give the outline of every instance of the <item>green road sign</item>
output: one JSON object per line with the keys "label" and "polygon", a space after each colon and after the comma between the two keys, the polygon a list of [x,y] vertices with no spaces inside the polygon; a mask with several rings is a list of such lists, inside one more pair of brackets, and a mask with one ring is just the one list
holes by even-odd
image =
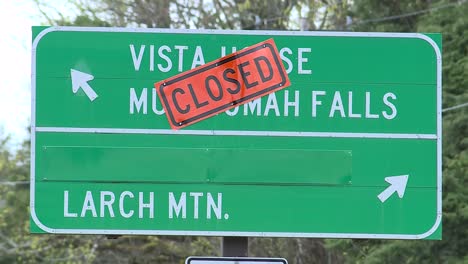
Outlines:
{"label": "green road sign", "polygon": [[[31,233],[253,236],[379,238],[402,239],[441,238],[441,68],[440,35],[331,32],[213,31],[51,27],[34,29],[32,64]],[[154,88],[155,83],[269,38],[274,39],[284,66],[291,82],[291,86],[179,130],[172,130]]]}

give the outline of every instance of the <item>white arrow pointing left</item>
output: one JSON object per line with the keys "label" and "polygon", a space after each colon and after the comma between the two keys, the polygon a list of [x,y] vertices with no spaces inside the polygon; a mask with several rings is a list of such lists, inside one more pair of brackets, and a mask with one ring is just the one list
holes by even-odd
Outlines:
{"label": "white arrow pointing left", "polygon": [[385,180],[386,182],[390,183],[390,186],[386,188],[383,192],[378,195],[379,200],[383,203],[384,202],[396,191],[399,197],[399,198],[403,198],[406,189],[408,178],[409,175],[399,175],[401,176],[396,176],[386,177]]}
{"label": "white arrow pointing left", "polygon": [[77,93],[80,87],[81,88],[82,88],[85,93],[91,101],[94,101],[98,96],[94,90],[92,89],[88,83],[88,81],[94,80],[94,76],[77,70],[71,69],[71,71],[72,89],[73,93]]}

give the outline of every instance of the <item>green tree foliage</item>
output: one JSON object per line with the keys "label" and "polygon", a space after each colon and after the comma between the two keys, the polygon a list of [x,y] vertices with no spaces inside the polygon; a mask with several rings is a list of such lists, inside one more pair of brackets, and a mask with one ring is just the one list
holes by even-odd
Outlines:
{"label": "green tree foliage", "polygon": [[14,262],[15,258],[15,252],[19,249],[18,244],[17,234],[21,232],[22,226],[11,225],[15,222],[17,217],[21,216],[21,213],[17,212],[14,207],[19,206],[25,211],[27,211],[27,197],[17,194],[28,190],[29,186],[27,183],[27,167],[23,165],[16,166],[15,161],[16,159],[12,153],[8,149],[9,138],[1,134],[0,143],[0,219],[0,255],[5,256],[0,259],[0,263]]}
{"label": "green tree foliage", "polygon": [[96,257],[93,263],[103,263],[107,264],[124,263],[150,263],[173,264],[182,264],[188,256],[210,255],[214,256],[218,255],[220,251],[219,246],[219,238],[194,237],[158,236],[127,236],[115,237],[115,239],[109,239],[103,236],[96,236],[97,241],[96,246]]}
{"label": "green tree foliage", "polygon": [[[443,116],[443,224],[442,241],[388,241],[354,240],[329,240],[329,246],[343,254],[347,263],[468,263],[468,257],[468,119],[468,107],[444,111]],[[355,22],[354,30],[365,31],[431,32],[440,32],[443,36],[443,108],[447,108],[468,102],[468,17],[468,4],[464,1],[388,1],[394,4],[384,5],[379,1],[367,0],[356,1],[353,11]]]}
{"label": "green tree foliage", "polygon": [[[443,240],[432,247],[432,254],[446,257],[449,261],[468,262],[468,253],[466,249],[468,244],[468,132],[468,106],[447,111],[443,113],[443,213]],[[468,16],[468,3],[464,2],[429,14],[421,18],[418,24],[418,31],[425,32],[443,32],[443,108],[448,108],[468,102]],[[438,6],[447,5],[455,2],[441,1]]]}
{"label": "green tree foliage", "polygon": [[249,238],[249,253],[251,256],[262,257],[281,257],[287,259],[289,264],[329,263],[340,263],[342,258],[341,258],[340,254],[327,249],[321,239],[299,238]]}
{"label": "green tree foliage", "polygon": [[[416,26],[418,19],[418,15],[413,15],[419,11],[427,9],[432,1],[428,0],[387,0],[383,5],[382,1],[370,0],[357,0],[350,10],[350,15],[352,16],[353,22],[351,25],[351,29],[355,31],[361,31],[366,32],[370,31],[381,32],[415,32],[417,28]],[[408,17],[404,15],[408,13]]]}
{"label": "green tree foliage", "polygon": [[83,239],[79,236],[62,239],[64,237],[54,236],[37,236],[29,234],[29,188],[30,146],[29,140],[25,141],[15,153],[9,151],[9,137],[0,134],[0,263],[84,263],[92,261],[94,257],[92,245],[92,240]]}
{"label": "green tree foliage", "polygon": [[[317,29],[316,22],[323,19],[320,29],[330,28],[344,28],[346,23],[347,11],[350,2],[346,0],[331,0],[327,1],[307,0],[203,0],[196,1],[189,0],[82,0],[75,5],[80,12],[79,16],[86,16],[90,18],[88,25],[95,25],[95,21],[106,21],[109,25],[123,27],[128,26],[154,28],[186,28],[209,29],[242,29],[247,30],[254,29],[261,30],[270,29],[281,30],[305,28],[310,29]],[[49,23],[56,24],[69,24],[64,17],[55,21],[49,18]],[[38,5],[46,5],[41,1]],[[86,23],[80,23],[77,25],[86,25]],[[303,21],[308,25],[302,26]]]}

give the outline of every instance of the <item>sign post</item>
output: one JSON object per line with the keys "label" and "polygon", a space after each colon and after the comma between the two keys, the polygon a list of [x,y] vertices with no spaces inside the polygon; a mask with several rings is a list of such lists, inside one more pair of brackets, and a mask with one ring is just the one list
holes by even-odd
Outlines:
{"label": "sign post", "polygon": [[248,249],[249,241],[248,237],[223,237],[222,239],[221,250],[222,256],[227,257],[244,257],[248,256]]}
{"label": "sign post", "polygon": [[[440,35],[382,33],[255,31],[185,31],[153,29],[49,27],[34,29],[32,64],[31,181],[31,232],[69,234],[109,234],[301,237],[411,239],[441,239],[441,66]],[[177,130],[172,130],[154,84],[268,39],[274,39],[282,63],[291,83],[288,87]],[[245,82],[251,84],[258,80],[253,74],[244,76]],[[234,91],[235,82],[221,84]],[[183,87],[175,95],[181,99]]]}

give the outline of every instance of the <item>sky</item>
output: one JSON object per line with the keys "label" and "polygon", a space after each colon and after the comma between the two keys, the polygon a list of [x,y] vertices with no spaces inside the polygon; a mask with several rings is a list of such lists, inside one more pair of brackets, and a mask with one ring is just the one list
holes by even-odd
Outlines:
{"label": "sky", "polygon": [[[31,27],[34,25],[43,25],[47,24],[45,17],[42,15],[33,0],[0,0],[0,134],[2,139],[5,135],[10,135],[12,140],[11,144],[16,145],[20,143],[29,136],[27,129],[30,123],[31,111],[31,94],[30,90],[31,76]],[[47,4],[55,8],[60,12],[64,12],[61,10],[68,10],[65,1],[61,0],[48,0]],[[57,10],[45,10],[52,17],[57,17]]]}

